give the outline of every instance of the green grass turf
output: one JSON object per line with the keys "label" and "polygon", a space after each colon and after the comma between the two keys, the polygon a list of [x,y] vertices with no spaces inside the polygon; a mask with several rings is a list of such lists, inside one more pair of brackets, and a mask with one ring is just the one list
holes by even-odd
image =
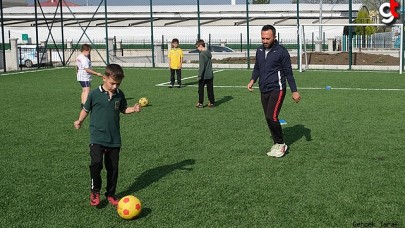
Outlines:
{"label": "green grass turf", "polygon": [[[404,117],[405,76],[396,73],[368,72],[326,72],[322,71],[296,72],[295,77],[303,99],[298,105],[293,102],[289,90],[280,115],[288,124],[283,126],[286,141],[289,146],[289,153],[281,159],[268,158],[265,154],[272,145],[261,107],[258,88],[252,94],[245,88],[250,78],[251,70],[224,70],[215,74],[215,85],[235,87],[214,88],[218,106],[214,109],[196,109],[197,95],[196,78],[184,80],[185,87],[181,89],[154,86],[168,81],[169,73],[166,69],[125,69],[126,77],[121,86],[131,105],[141,97],[148,97],[151,105],[136,114],[121,116],[123,145],[120,160],[120,171],[117,195],[135,194],[143,202],[143,211],[140,218],[130,221],[120,219],[113,207],[104,201],[99,209],[89,206],[89,143],[88,118],[81,130],[75,130],[73,126],[80,109],[80,86],[76,81],[73,67],[12,75],[0,75],[0,86],[2,90],[0,116],[0,168],[1,172],[0,225],[7,227],[267,227],[352,227],[356,224],[374,222],[376,226],[383,222],[404,227],[405,196]],[[183,78],[193,76],[198,72],[194,69],[183,69]],[[363,90],[338,88],[395,89],[401,90]],[[93,88],[102,83],[100,78],[94,78]],[[333,86],[329,92],[323,88],[328,85]]]}

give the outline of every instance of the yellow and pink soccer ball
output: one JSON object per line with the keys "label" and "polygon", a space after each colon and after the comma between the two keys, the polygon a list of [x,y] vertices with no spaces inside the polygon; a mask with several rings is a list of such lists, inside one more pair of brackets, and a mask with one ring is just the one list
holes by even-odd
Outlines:
{"label": "yellow and pink soccer ball", "polygon": [[117,211],[119,216],[124,219],[129,220],[136,218],[141,212],[142,208],[141,201],[136,197],[132,195],[128,195],[120,199],[117,206]]}
{"label": "yellow and pink soccer ball", "polygon": [[138,102],[141,107],[144,107],[148,105],[149,104],[149,100],[145,97],[141,97],[143,98],[140,98]]}

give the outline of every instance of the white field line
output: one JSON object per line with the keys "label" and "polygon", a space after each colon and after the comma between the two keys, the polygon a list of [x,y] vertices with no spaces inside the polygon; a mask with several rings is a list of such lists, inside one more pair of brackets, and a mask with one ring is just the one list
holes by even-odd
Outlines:
{"label": "white field line", "polygon": [[[405,91],[405,89],[387,89],[381,88],[383,89],[369,88],[333,88],[330,90],[346,90],[365,91]],[[218,85],[214,85],[215,88],[240,88],[247,89],[247,85],[245,86],[232,86]],[[324,88],[318,88],[310,87],[308,88],[302,87],[298,89],[301,90],[327,90]],[[186,87],[198,87],[198,85],[186,85]],[[162,83],[155,86],[165,86],[166,83]],[[259,87],[253,87],[253,89],[259,89]]]}
{"label": "white field line", "polygon": [[[157,86],[169,86],[170,82],[169,80],[169,82],[165,82],[158,84],[154,85]],[[198,75],[193,75],[195,76],[185,77],[187,78],[182,78],[181,81],[182,81],[198,77]],[[212,72],[215,73],[220,72],[225,70],[217,70]]]}
{"label": "white field line", "polygon": [[[394,89],[386,88],[388,89],[383,88],[379,89],[375,88],[335,88],[333,87],[329,90],[348,90],[367,91],[405,91],[405,89]],[[218,85],[214,85],[215,88],[240,88],[247,89],[247,83],[246,86],[236,86]],[[297,89],[302,90],[326,90],[326,88],[324,87],[320,88],[316,87],[300,87]],[[169,86],[170,82],[169,80],[169,82],[165,82],[158,84],[154,85],[157,86],[161,86],[166,87],[164,86]],[[185,78],[183,78],[182,81],[185,80],[195,78],[199,75],[195,75]],[[186,87],[198,87],[198,85],[186,85]],[[214,71],[214,73],[220,72],[225,70],[216,70],[218,71]],[[255,86],[257,87],[252,87],[255,89],[259,89],[259,87]]]}
{"label": "white field line", "polygon": [[[368,91],[405,91],[405,89],[381,89],[363,88],[333,88],[330,90],[349,90]],[[245,86],[230,86],[214,85],[214,87],[219,88],[243,88],[247,89],[247,85]],[[299,88],[299,90],[327,90],[324,88]],[[187,87],[198,87],[198,85],[187,85]],[[259,87],[253,87],[253,89],[259,89]],[[287,89],[288,91],[288,88]]]}
{"label": "white field line", "polygon": [[6,73],[0,74],[0,76],[9,75],[13,75],[22,74],[36,72],[49,71],[53,70],[62,69],[69,68],[67,67],[59,67],[57,68],[50,68],[46,69],[34,70],[29,70],[19,71],[8,73]]}
{"label": "white field line", "polygon": [[[388,89],[382,88],[379,89],[375,88],[335,88],[333,87],[329,90],[351,90],[368,91],[405,91],[405,89],[392,89],[386,88]],[[318,88],[312,87],[314,88],[309,87],[307,88],[299,88],[299,90],[327,90],[324,88]]]}

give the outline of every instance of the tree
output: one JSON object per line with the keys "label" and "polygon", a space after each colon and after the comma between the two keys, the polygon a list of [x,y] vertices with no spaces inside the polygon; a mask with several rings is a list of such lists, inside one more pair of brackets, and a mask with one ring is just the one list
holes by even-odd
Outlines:
{"label": "tree", "polygon": [[[372,26],[357,26],[356,25],[355,30],[356,35],[361,35],[362,39],[362,47],[365,47],[366,41],[366,35],[370,35],[375,33],[376,32],[376,28]],[[363,7],[363,8],[359,10],[357,17],[355,20],[355,24],[371,24],[372,22],[371,18],[367,9],[368,8]]]}
{"label": "tree", "polygon": [[[370,16],[368,10],[363,7],[358,13],[357,17],[355,20],[355,24],[372,24],[372,21]],[[375,33],[376,32],[376,28],[372,26],[356,26],[355,30],[356,34],[365,35],[370,35]]]}

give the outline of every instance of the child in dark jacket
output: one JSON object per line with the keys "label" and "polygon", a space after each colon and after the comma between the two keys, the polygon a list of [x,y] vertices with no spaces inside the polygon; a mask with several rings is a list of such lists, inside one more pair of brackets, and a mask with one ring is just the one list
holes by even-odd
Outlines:
{"label": "child in dark jacket", "polygon": [[215,101],[213,87],[213,78],[214,76],[212,68],[212,55],[210,51],[206,49],[204,40],[201,39],[196,42],[196,47],[200,53],[199,54],[199,61],[198,86],[198,91],[199,97],[198,102],[196,106],[198,108],[202,108],[204,107],[203,103],[204,99],[204,90],[205,84],[207,87],[207,93],[209,101],[208,105],[206,105],[212,109],[215,105]]}

